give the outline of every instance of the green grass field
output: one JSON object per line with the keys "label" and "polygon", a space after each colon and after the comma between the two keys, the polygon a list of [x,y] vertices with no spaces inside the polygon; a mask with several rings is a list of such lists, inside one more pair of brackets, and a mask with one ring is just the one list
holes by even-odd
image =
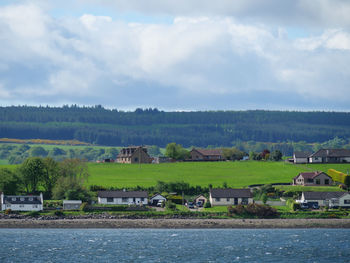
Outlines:
{"label": "green grass field", "polygon": [[207,186],[211,184],[215,187],[222,186],[225,181],[229,187],[245,187],[252,184],[285,183],[289,183],[300,172],[320,170],[326,171],[331,168],[344,172],[350,169],[350,164],[330,164],[296,165],[283,162],[268,162],[247,161],[243,162],[202,162],[194,163],[190,162],[180,163],[150,164],[144,164],[140,165],[136,164],[99,163],[90,163],[89,166],[90,175],[87,185],[99,185],[109,187],[133,187],[138,185],[147,187],[155,185],[157,181],[174,182],[179,181],[183,181],[193,185]]}

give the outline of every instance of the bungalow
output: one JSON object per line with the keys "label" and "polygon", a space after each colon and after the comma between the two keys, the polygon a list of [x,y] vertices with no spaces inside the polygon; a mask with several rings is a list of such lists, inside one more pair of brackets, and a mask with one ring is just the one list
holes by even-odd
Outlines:
{"label": "bungalow", "polygon": [[99,191],[98,194],[98,203],[101,204],[123,205],[130,205],[134,204],[141,205],[147,205],[148,203],[148,193],[145,191]]}
{"label": "bungalow", "polygon": [[293,185],[312,186],[319,186],[332,185],[333,183],[332,178],[325,173],[320,171],[316,171],[314,172],[308,172],[300,173],[295,177],[293,179]]}
{"label": "bungalow", "polygon": [[116,160],[119,163],[150,163],[152,162],[152,158],[148,155],[147,150],[147,148],[140,146],[130,146],[132,147],[123,148],[119,153]]}
{"label": "bungalow", "polygon": [[309,157],[311,153],[307,152],[300,152],[298,151],[293,153],[293,162],[296,164],[303,164],[308,163],[308,157]]}
{"label": "bungalow", "polygon": [[26,196],[8,195],[3,195],[5,194],[1,193],[1,210],[3,211],[9,209],[13,211],[39,211],[43,210],[43,196],[41,192],[39,196],[34,196],[30,195]]}
{"label": "bungalow", "polygon": [[350,162],[350,150],[346,149],[321,149],[316,152],[310,155],[308,159],[309,163],[346,163]]}
{"label": "bungalow", "polygon": [[82,205],[82,201],[80,200],[63,200],[63,210],[79,210],[81,205]]}
{"label": "bungalow", "polygon": [[195,161],[222,161],[224,160],[221,149],[199,149],[193,148],[190,153],[190,160]]}
{"label": "bungalow", "polygon": [[350,193],[348,192],[302,192],[302,196],[301,197],[300,202],[317,203],[318,203],[319,206],[323,206],[338,207],[350,208]]}
{"label": "bungalow", "polygon": [[253,195],[250,189],[210,189],[209,198],[210,202],[212,206],[219,206],[236,205],[240,204],[245,205],[252,203],[253,203]]}
{"label": "bungalow", "polygon": [[156,193],[158,194],[153,195],[150,199],[150,204],[155,206],[159,203],[158,202],[162,200],[164,202],[168,201],[167,200],[165,197],[160,194]]}
{"label": "bungalow", "polygon": [[207,198],[206,197],[202,195],[199,195],[194,198],[194,203],[197,204],[198,204],[200,201],[203,206],[207,201]]}

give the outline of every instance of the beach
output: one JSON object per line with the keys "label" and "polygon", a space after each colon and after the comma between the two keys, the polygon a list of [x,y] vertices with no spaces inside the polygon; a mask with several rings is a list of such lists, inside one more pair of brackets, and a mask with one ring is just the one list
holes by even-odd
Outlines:
{"label": "beach", "polygon": [[65,219],[49,220],[27,219],[0,219],[0,228],[145,228],[188,229],[206,229],[225,228],[229,229],[236,228],[350,228],[350,219]]}

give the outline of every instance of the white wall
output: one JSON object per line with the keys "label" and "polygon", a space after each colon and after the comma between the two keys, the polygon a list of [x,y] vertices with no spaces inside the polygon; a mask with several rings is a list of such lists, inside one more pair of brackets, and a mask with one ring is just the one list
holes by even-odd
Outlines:
{"label": "white wall", "polygon": [[[212,206],[223,206],[234,205],[234,199],[236,198],[220,198],[220,201],[217,201],[216,198],[212,198],[210,195],[210,202]],[[248,198],[248,204],[253,203],[253,198]],[[238,204],[241,204],[242,202],[242,198],[238,198]]]}
{"label": "white wall", "polygon": [[13,211],[39,211],[43,210],[43,205],[24,204],[24,205],[19,204],[15,204],[7,205],[5,204],[1,206],[3,211],[7,209],[11,209]]}
{"label": "white wall", "polygon": [[121,205],[137,204],[141,204],[147,205],[148,203],[148,198],[144,198],[144,201],[141,201],[141,198],[135,198],[135,203],[133,199],[134,198],[126,198],[128,199],[123,201],[123,199],[121,198],[113,198],[113,202],[107,202],[107,198],[104,198],[98,197],[98,203],[101,204]]}

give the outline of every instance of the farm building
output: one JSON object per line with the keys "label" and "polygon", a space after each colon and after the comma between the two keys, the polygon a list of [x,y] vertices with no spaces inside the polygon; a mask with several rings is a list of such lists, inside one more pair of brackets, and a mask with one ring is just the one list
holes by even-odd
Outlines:
{"label": "farm building", "polygon": [[152,162],[152,158],[148,155],[147,150],[147,148],[140,146],[130,146],[132,147],[123,148],[119,153],[116,160],[119,163],[150,163]]}

